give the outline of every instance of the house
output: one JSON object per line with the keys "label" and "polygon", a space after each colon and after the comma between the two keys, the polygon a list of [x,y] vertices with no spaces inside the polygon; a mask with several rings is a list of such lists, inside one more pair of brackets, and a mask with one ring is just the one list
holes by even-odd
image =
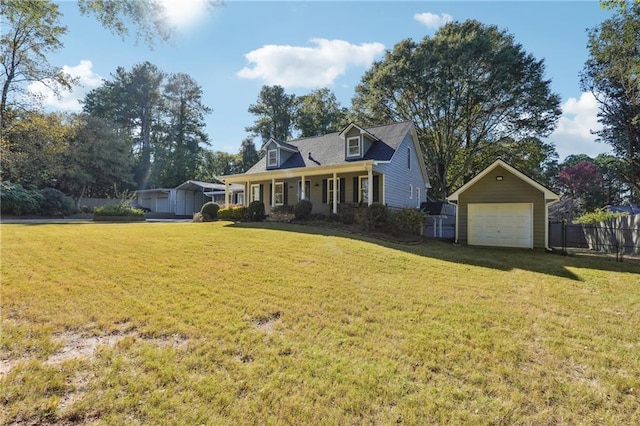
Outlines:
{"label": "house", "polygon": [[457,206],[456,223],[456,241],[463,244],[473,245],[524,248],[548,248],[548,206],[560,200],[558,195],[503,161],[497,160],[446,199]]}
{"label": "house", "polygon": [[279,206],[292,206],[302,199],[310,200],[313,205],[313,213],[338,213],[338,207],[344,205],[368,205],[380,203],[393,207],[418,207],[426,198],[426,190],[430,187],[423,158],[413,123],[406,121],[382,126],[362,127],[353,123],[348,125],[341,132],[283,142],[272,138],[263,145],[264,157],[245,173],[219,177],[225,184],[225,196],[228,201],[232,195],[231,184],[242,185],[248,195],[244,200],[246,205],[255,200],[264,201],[266,213]]}
{"label": "house", "polygon": [[[214,183],[190,180],[174,188],[160,188],[140,190],[136,191],[136,203],[141,206],[149,209],[154,213],[170,215],[191,217],[194,212],[198,212],[205,203],[211,201],[221,204],[225,201],[225,185],[220,183]],[[234,203],[244,204],[244,187],[239,185],[234,185],[229,188],[230,194],[230,200]]]}

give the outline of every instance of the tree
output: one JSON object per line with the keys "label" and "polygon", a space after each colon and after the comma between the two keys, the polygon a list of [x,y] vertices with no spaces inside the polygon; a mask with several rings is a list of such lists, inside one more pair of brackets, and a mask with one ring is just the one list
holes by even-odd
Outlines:
{"label": "tree", "polygon": [[259,93],[257,103],[249,106],[248,111],[257,117],[256,123],[252,126],[246,128],[246,131],[261,137],[265,143],[272,136],[277,140],[282,141],[288,140],[291,136],[296,110],[296,99],[295,95],[287,95],[282,86],[268,86],[264,85]]}
{"label": "tree", "polygon": [[151,186],[174,187],[187,180],[192,179],[197,170],[199,153],[203,145],[209,145],[208,136],[204,131],[205,125],[204,116],[212,111],[202,103],[202,89],[189,75],[182,73],[169,75],[163,91],[166,102],[167,121],[164,125],[165,132],[159,138],[154,151],[154,165],[150,182]]}
{"label": "tree", "polygon": [[[538,138],[534,137],[530,137],[517,140],[510,138],[506,138],[487,145],[477,157],[473,161],[472,170],[482,170],[494,162],[496,158],[500,158],[506,162],[524,173],[538,182],[548,187],[553,187],[558,171],[558,155],[553,144],[544,142]],[[476,173],[471,172],[465,176],[465,180],[469,180],[474,177]]]}
{"label": "tree", "polygon": [[28,187],[42,188],[46,186],[55,187],[57,179],[62,171],[62,156],[66,149],[66,145],[71,128],[68,124],[65,116],[59,113],[45,114],[37,112],[25,112],[16,117],[11,127],[2,133],[2,150],[0,158],[0,175],[2,181],[9,181]]}
{"label": "tree", "polygon": [[123,67],[118,67],[112,81],[106,81],[104,85],[89,92],[85,98],[83,110],[88,114],[100,117],[117,124],[131,137],[135,159],[134,179],[139,189],[147,187],[151,165],[152,145],[160,136],[153,131],[159,129],[165,107],[161,90],[165,74],[148,61],[134,66],[128,73]]}
{"label": "tree", "polygon": [[581,212],[590,211],[603,206],[605,201],[604,192],[602,186],[603,179],[602,172],[599,167],[592,162],[586,161],[581,161],[575,165],[564,167],[560,172],[558,179],[558,185],[563,190],[564,195],[576,201]]}
{"label": "tree", "polygon": [[62,48],[61,38],[67,32],[67,28],[59,23],[60,14],[57,5],[47,0],[24,0],[18,1],[0,0],[0,17],[2,17],[2,35],[0,39],[0,62],[2,62],[2,91],[0,101],[0,129],[6,129],[9,116],[9,109],[25,110],[21,103],[25,97],[27,84],[35,82],[43,83],[57,93],[62,88],[70,88],[73,80],[70,76],[62,72],[60,68],[54,67],[49,64],[46,55]]}
{"label": "tree", "polygon": [[624,166],[624,162],[615,156],[606,154],[599,154],[593,161],[600,169],[602,173],[602,188],[605,199],[604,204],[609,205],[618,205],[622,203],[623,199],[623,195],[626,191],[626,187],[620,171]]}
{"label": "tree", "polygon": [[322,88],[312,92],[307,95],[298,98],[298,104],[297,115],[295,121],[295,126],[300,132],[300,137],[309,137],[316,136],[339,131],[349,123],[346,123],[348,110],[344,107],[340,107],[334,94],[328,88]]}
{"label": "tree", "polygon": [[103,119],[84,114],[73,116],[73,131],[68,140],[68,145],[63,157],[64,167],[57,186],[78,201],[85,196],[101,197],[111,195],[114,186],[120,186],[127,183],[131,180],[131,166],[130,143],[127,137],[118,131],[117,126]]}
{"label": "tree", "polygon": [[419,141],[424,152],[435,197],[445,198],[450,191],[463,184],[463,176],[480,171],[473,169],[473,160],[488,145],[507,138],[518,140],[530,137],[544,137],[552,131],[561,113],[559,97],[550,91],[550,81],[544,79],[544,64],[525,52],[512,36],[494,26],[485,26],[476,21],[470,20],[463,23],[453,22],[442,27],[432,38],[426,36],[420,44],[408,39],[397,44],[366,72],[357,88],[352,103],[354,118],[365,124],[376,124],[389,121],[410,120],[415,123]]}
{"label": "tree", "polygon": [[238,157],[238,173],[243,173],[253,166],[259,161],[260,157],[257,151],[254,143],[251,138],[246,138],[242,141]]}
{"label": "tree", "polygon": [[242,173],[239,165],[238,156],[226,152],[218,151],[203,150],[201,156],[201,160],[197,179],[209,182],[215,182],[218,176],[228,175]]}
{"label": "tree", "polygon": [[[143,38],[149,47],[153,46],[157,38],[164,42],[170,41],[174,29],[168,21],[168,15],[163,3],[157,0],[77,0],[82,14],[89,15],[94,15],[103,26],[124,38],[131,33],[127,24],[132,23],[136,28],[136,40]],[[212,8],[223,3],[222,1],[208,0],[208,5]]]}
{"label": "tree", "polygon": [[599,105],[598,119],[603,126],[601,130],[594,132],[601,140],[611,145],[616,155],[624,161],[624,166],[621,170],[623,178],[635,193],[633,197],[636,201],[640,200],[640,3],[636,2],[629,4],[623,1],[608,1],[603,4],[616,11],[615,15],[590,31],[588,43],[589,57],[585,64],[581,77],[582,88],[593,93]]}

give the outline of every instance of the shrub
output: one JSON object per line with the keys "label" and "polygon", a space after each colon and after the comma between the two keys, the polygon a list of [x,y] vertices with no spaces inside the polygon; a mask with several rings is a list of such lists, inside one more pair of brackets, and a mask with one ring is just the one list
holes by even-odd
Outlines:
{"label": "shrub", "polygon": [[207,202],[201,207],[202,221],[207,222],[213,221],[217,218],[217,214],[221,206],[213,202]]}
{"label": "shrub", "polygon": [[344,211],[340,213],[340,217],[343,224],[348,225],[354,224],[356,220],[354,211],[351,209],[345,209]]}
{"label": "shrub", "polygon": [[253,201],[248,205],[247,216],[248,220],[253,221],[260,221],[264,220],[265,216],[265,207],[263,201]]}
{"label": "shrub", "polygon": [[40,191],[43,197],[42,210],[41,209],[42,214],[58,216],[59,215],[68,215],[76,212],[73,199],[57,189],[51,188],[46,188]]}
{"label": "shrub", "polygon": [[616,213],[608,211],[604,209],[597,209],[592,212],[586,213],[574,220],[574,223],[579,224],[592,224],[600,222],[608,221],[619,217],[627,215],[627,213]]}
{"label": "shrub", "polygon": [[385,205],[381,204],[372,204],[366,208],[365,215],[365,219],[364,224],[366,229],[383,229],[387,227],[388,223],[388,215],[389,217],[388,209]]}
{"label": "shrub", "polygon": [[271,212],[275,214],[290,214],[294,213],[294,206],[290,205],[284,205],[280,206],[275,206],[275,207],[271,209]]}
{"label": "shrub", "polygon": [[217,215],[218,219],[223,220],[239,221],[247,219],[247,207],[241,206],[231,206],[226,208],[222,208],[218,210]]}
{"label": "shrub", "polygon": [[144,218],[144,212],[139,209],[135,209],[131,207],[125,202],[118,204],[114,204],[101,206],[94,209],[94,216],[111,217],[118,216],[136,218]]}
{"label": "shrub", "polygon": [[420,235],[425,218],[424,213],[412,208],[404,208],[397,210],[391,211],[389,215],[389,220],[391,227],[394,231],[416,235]]}
{"label": "shrub", "polygon": [[303,199],[297,202],[294,207],[293,211],[296,219],[299,220],[304,220],[308,219],[311,214],[313,206],[311,201]]}
{"label": "shrub", "polygon": [[21,215],[37,214],[42,211],[42,206],[44,202],[44,198],[40,192],[28,190],[22,187],[22,185],[9,182],[2,182],[0,188],[0,203],[2,213]]}

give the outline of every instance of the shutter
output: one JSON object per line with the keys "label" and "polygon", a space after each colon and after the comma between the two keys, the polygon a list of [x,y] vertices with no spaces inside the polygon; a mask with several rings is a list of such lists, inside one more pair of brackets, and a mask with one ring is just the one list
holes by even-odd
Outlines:
{"label": "shutter", "polygon": [[327,201],[328,184],[327,179],[323,179],[322,182],[322,203],[325,204],[326,204],[328,200]]}
{"label": "shutter", "polygon": [[358,178],[357,176],[353,178],[353,202],[356,203],[358,202],[359,194],[358,182]]}
{"label": "shutter", "polygon": [[379,175],[374,175],[373,178],[373,183],[372,187],[373,193],[373,202],[379,202]]}
{"label": "shutter", "polygon": [[264,196],[263,192],[264,186],[263,184],[260,184],[259,189],[259,201],[263,201],[264,200]]}
{"label": "shutter", "polygon": [[339,196],[339,201],[340,203],[344,203],[345,202],[345,198],[346,188],[345,189],[346,181],[345,183],[346,179],[344,178],[340,178],[340,182],[339,191],[340,195]]}
{"label": "shutter", "polygon": [[269,185],[269,205],[273,205],[273,199],[272,201],[273,193],[273,185],[271,182]]}
{"label": "shutter", "polygon": [[283,184],[284,200],[284,205],[288,205],[288,186],[286,180]]}

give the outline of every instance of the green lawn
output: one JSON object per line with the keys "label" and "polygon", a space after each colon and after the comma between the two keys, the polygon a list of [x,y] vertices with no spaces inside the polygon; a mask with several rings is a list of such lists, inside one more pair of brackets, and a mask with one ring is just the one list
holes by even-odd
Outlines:
{"label": "green lawn", "polygon": [[566,257],[529,251],[470,248],[432,241],[419,245],[401,245],[323,229],[292,225],[212,223],[147,224],[1,225],[1,274],[2,338],[0,347],[2,423],[128,424],[640,424],[640,263],[587,256]]}

